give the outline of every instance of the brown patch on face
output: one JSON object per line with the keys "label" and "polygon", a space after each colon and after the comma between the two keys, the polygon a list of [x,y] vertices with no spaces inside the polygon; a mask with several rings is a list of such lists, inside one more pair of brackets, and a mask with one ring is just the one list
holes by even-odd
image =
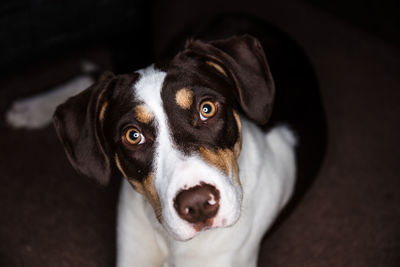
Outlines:
{"label": "brown patch on face", "polygon": [[235,111],[233,111],[233,114],[237,124],[239,135],[238,141],[235,144],[233,150],[234,153],[236,158],[238,158],[241,151],[242,145],[242,124],[239,116],[237,112]]}
{"label": "brown patch on face", "polygon": [[145,178],[143,183],[141,183],[137,181],[131,177],[128,177],[126,173],[123,169],[119,160],[118,155],[119,154],[115,154],[115,160],[117,167],[123,175],[138,193],[143,194],[147,199],[152,206],[154,210],[157,219],[161,222],[161,204],[157,193],[155,187],[154,182],[154,178],[155,178],[153,173],[151,173]]}
{"label": "brown patch on face", "polygon": [[134,112],[135,110],[135,115],[134,115],[137,121],[148,124],[154,117],[154,114],[150,111],[146,105],[143,104],[136,107],[135,106]]}
{"label": "brown patch on face", "polygon": [[157,219],[161,222],[161,205],[158,194],[155,188],[154,182],[155,176],[154,178],[154,173],[150,173],[146,178],[143,183],[143,186],[144,194],[149,202],[152,206],[154,210]]}
{"label": "brown patch on face", "polygon": [[143,194],[144,194],[144,192],[143,187],[141,183],[135,180],[131,177],[129,177],[123,169],[120,162],[118,155],[119,154],[115,154],[115,160],[117,167],[122,174],[130,183],[138,193]]}
{"label": "brown patch on face", "polygon": [[193,92],[190,90],[186,88],[181,88],[183,89],[178,90],[175,96],[176,103],[183,109],[189,109],[191,106],[193,102]]}
{"label": "brown patch on face", "polygon": [[104,102],[100,110],[99,117],[99,121],[102,122],[104,120],[105,112],[108,106],[108,102]]}
{"label": "brown patch on face", "polygon": [[206,64],[210,65],[212,67],[222,74],[227,77],[227,75],[224,69],[218,64],[212,61],[206,61]]}
{"label": "brown patch on face", "polygon": [[199,150],[201,157],[209,163],[221,170],[226,176],[232,173],[232,176],[237,183],[241,185],[239,177],[239,168],[237,160],[241,151],[242,141],[242,133],[241,135],[242,126],[240,118],[237,112],[233,111],[234,116],[238,127],[239,137],[232,150],[230,149],[222,149],[212,150],[201,146]]}
{"label": "brown patch on face", "polygon": [[232,150],[228,149],[223,149],[211,150],[204,147],[200,147],[199,151],[202,158],[206,161],[219,169],[226,175],[232,174],[233,179],[240,185],[239,172],[239,167],[237,162],[237,158]]}
{"label": "brown patch on face", "polygon": [[125,172],[122,168],[119,158],[117,152],[115,155],[115,160],[117,167],[123,175],[124,177],[128,178],[128,177]]}

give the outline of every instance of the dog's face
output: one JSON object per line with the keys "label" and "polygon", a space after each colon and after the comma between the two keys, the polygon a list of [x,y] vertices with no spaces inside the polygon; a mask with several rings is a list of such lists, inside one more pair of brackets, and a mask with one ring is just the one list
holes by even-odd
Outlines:
{"label": "dog's face", "polygon": [[241,124],[238,112],[242,112],[259,125],[267,121],[271,112],[274,88],[263,50],[255,38],[248,36],[243,36],[207,43],[199,41],[188,42],[184,50],[171,60],[161,65],[155,65],[131,74],[116,76],[107,72],[96,84],[59,107],[54,117],[57,133],[64,145],[69,159],[74,167],[83,174],[97,178],[101,183],[107,183],[114,165],[132,185],[135,190],[144,195],[152,206],[159,221],[176,240],[189,240],[205,229],[232,226],[240,216],[242,191],[239,173],[238,160],[241,148]]}

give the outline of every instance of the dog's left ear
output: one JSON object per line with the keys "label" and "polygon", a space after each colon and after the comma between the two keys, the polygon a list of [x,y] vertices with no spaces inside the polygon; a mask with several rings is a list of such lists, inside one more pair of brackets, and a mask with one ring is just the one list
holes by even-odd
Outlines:
{"label": "dog's left ear", "polygon": [[201,57],[205,62],[233,80],[234,85],[236,89],[235,94],[237,100],[246,116],[255,122],[261,125],[267,123],[272,111],[275,89],[274,82],[262,47],[259,42],[254,36],[247,35],[236,36],[221,40],[209,42],[205,42],[198,40],[186,42],[186,48],[189,53],[194,53]]}
{"label": "dog's left ear", "polygon": [[63,145],[68,158],[73,167],[80,173],[95,179],[103,185],[107,184],[110,180],[111,172],[110,160],[107,154],[104,139],[102,132],[102,120],[108,103],[107,101],[111,94],[115,85],[115,75],[106,71],[96,83],[81,93],[69,99],[63,104],[58,107],[53,117],[53,121],[57,134]]}

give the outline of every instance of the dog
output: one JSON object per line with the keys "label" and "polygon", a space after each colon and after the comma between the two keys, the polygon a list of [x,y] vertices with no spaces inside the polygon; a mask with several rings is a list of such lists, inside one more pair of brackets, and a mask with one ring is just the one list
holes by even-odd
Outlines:
{"label": "dog", "polygon": [[[297,124],[280,118],[292,108],[296,110],[299,105],[292,104],[296,97],[285,100],[286,108],[276,104],[289,85],[306,86],[301,80],[305,75],[287,77],[288,59],[276,67],[280,87],[276,89],[264,49],[270,51],[274,62],[280,62],[280,57],[293,59],[290,52],[280,52],[287,42],[287,38],[283,38],[273,30],[272,41],[263,33],[260,40],[249,34],[236,34],[250,31],[242,25],[239,31],[231,30],[219,23],[225,31],[223,38],[209,40],[189,39],[183,49],[170,59],[124,75],[116,75],[107,71],[92,86],[58,106],[53,118],[54,126],[71,164],[79,173],[94,178],[101,184],[107,185],[115,168],[124,177],[121,187],[117,223],[117,267],[137,266],[214,267],[256,266],[261,239],[291,198],[295,187],[296,173],[296,150],[298,132],[292,130]],[[293,61],[303,67],[296,72],[302,74],[308,63],[298,57]],[[265,32],[265,28],[256,31],[256,35]]]}

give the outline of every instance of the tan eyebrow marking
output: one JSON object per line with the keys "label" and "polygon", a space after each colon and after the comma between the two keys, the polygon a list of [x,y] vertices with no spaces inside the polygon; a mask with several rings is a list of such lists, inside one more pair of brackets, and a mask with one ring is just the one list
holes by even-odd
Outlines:
{"label": "tan eyebrow marking", "polygon": [[135,118],[140,122],[148,124],[154,117],[154,115],[145,104],[141,104],[134,108],[135,114]]}
{"label": "tan eyebrow marking", "polygon": [[108,106],[108,102],[104,102],[100,110],[99,116],[99,120],[102,122],[104,119],[105,112]]}
{"label": "tan eyebrow marking", "polygon": [[178,90],[175,96],[175,100],[178,105],[183,109],[189,109],[191,106],[193,102],[193,92],[190,90],[186,88],[181,88],[183,89]]}
{"label": "tan eyebrow marking", "polygon": [[223,68],[218,64],[212,61],[206,61],[206,65],[207,64],[214,68],[225,76],[227,77],[227,74]]}

